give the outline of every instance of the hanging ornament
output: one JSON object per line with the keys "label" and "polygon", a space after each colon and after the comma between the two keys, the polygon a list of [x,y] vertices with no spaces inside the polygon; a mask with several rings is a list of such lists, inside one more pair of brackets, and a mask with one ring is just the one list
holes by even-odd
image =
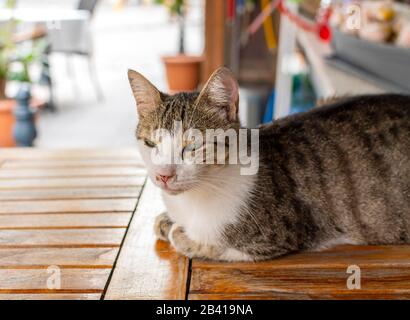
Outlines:
{"label": "hanging ornament", "polygon": [[[261,0],[261,6],[263,8],[259,14],[250,24],[241,40],[242,45],[246,45],[249,37],[256,33],[263,24],[264,28],[266,41],[269,48],[274,48],[276,45],[276,39],[272,37],[273,31],[273,26],[270,22],[265,23],[266,20],[271,19],[271,14],[277,9],[283,14],[287,16],[291,22],[295,23],[300,28],[306,31],[314,33],[324,42],[328,42],[332,39],[332,34],[329,22],[332,12],[332,10],[330,6],[320,8],[314,22],[310,21],[296,13],[290,11],[285,4],[285,0],[274,0],[267,2],[269,0]],[[293,0],[294,3],[299,3],[303,0]],[[230,7],[228,0],[228,13]],[[271,31],[268,30],[270,27]]]}
{"label": "hanging ornament", "polygon": [[320,39],[327,42],[331,40],[332,35],[330,26],[329,22],[332,15],[332,8],[329,6],[325,7],[321,7],[318,12],[316,19],[318,27],[318,31]]}
{"label": "hanging ornament", "polygon": [[331,40],[331,30],[329,26],[329,21],[332,11],[330,6],[324,8],[320,8],[316,18],[316,22],[311,22],[295,13],[291,12],[286,6],[283,0],[281,0],[278,7],[279,11],[284,14],[293,22],[300,28],[306,31],[312,32],[317,34],[321,40],[327,42]]}
{"label": "hanging ornament", "polygon": [[328,25],[323,24],[325,25],[319,25],[319,35],[320,39],[326,42],[332,41],[331,40],[331,30]]}

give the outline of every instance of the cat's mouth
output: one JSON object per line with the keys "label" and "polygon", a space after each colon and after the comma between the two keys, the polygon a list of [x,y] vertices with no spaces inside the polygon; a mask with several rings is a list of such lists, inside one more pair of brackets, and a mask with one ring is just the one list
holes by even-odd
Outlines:
{"label": "cat's mouth", "polygon": [[158,187],[165,192],[170,195],[176,195],[180,194],[189,190],[193,187],[193,185],[189,183],[179,183],[175,181],[165,181],[154,178],[152,178],[152,180],[157,187]]}
{"label": "cat's mouth", "polygon": [[171,195],[177,195],[186,191],[188,189],[174,188],[173,188],[165,184],[165,185],[160,186],[162,190],[163,190],[167,193]]}
{"label": "cat's mouth", "polygon": [[168,188],[163,188],[164,191],[171,195],[177,195],[184,192],[186,190],[176,190]]}
{"label": "cat's mouth", "polygon": [[165,192],[170,195],[177,195],[187,191],[191,189],[191,186],[185,185],[181,186],[177,186],[172,184],[161,183],[156,185],[163,190]]}

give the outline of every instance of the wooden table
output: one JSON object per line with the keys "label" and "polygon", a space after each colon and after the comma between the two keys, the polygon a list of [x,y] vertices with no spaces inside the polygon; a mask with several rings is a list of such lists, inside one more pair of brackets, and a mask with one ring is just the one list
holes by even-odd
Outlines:
{"label": "wooden table", "polygon": [[[410,246],[358,247],[340,247],[321,253],[302,253],[263,263],[220,263],[196,260],[191,261],[175,253],[166,243],[156,240],[152,231],[153,219],[164,209],[159,192],[150,182],[146,182],[146,173],[136,150],[87,150],[53,151],[30,149],[0,150],[0,299],[228,299],[232,299],[389,298],[410,298]],[[358,265],[361,270],[361,290],[349,290],[345,282],[349,276],[346,272],[349,265]]]}

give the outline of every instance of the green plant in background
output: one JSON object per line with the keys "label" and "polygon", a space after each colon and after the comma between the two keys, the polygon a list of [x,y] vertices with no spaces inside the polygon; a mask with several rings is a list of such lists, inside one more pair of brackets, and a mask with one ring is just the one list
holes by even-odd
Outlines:
{"label": "green plant in background", "polygon": [[26,46],[20,46],[15,52],[10,61],[10,65],[17,65],[17,70],[10,69],[8,75],[8,80],[20,82],[31,82],[31,80],[29,72],[29,68],[31,64],[36,62],[40,59],[44,52],[47,46],[47,42],[44,38],[39,40],[36,40]]}
{"label": "green plant in background", "polygon": [[[11,19],[2,24],[0,30],[0,99],[5,99],[5,84],[7,80],[10,80],[20,82],[31,82],[29,71],[30,65],[38,60],[44,52],[47,45],[46,41],[44,39],[29,41],[17,44],[13,41],[13,36],[15,35],[18,22],[15,18],[9,18]],[[11,9],[15,8],[16,4],[16,0],[7,0],[4,5],[6,8]]]}
{"label": "green plant in background", "polygon": [[[7,79],[9,68],[10,62],[10,58],[12,54],[14,48],[14,44],[12,40],[12,36],[15,29],[17,23],[15,19],[10,19],[10,20],[2,24],[0,30],[0,99],[5,99],[5,84]],[[4,5],[4,7],[10,9],[14,8],[16,4],[16,0],[7,0]]]}
{"label": "green plant in background", "polygon": [[9,64],[9,58],[11,54],[14,44],[12,41],[11,37],[12,33],[12,30],[14,30],[14,25],[13,21],[9,21],[2,26],[0,32],[0,77],[1,79],[5,79],[7,77],[7,73]]}
{"label": "green plant in background", "polygon": [[163,5],[165,5],[168,9],[171,15],[172,16],[177,18],[178,19],[179,27],[179,54],[185,54],[185,23],[186,5],[186,1],[184,0],[155,0],[155,3]]}
{"label": "green plant in background", "polygon": [[185,2],[184,0],[155,0],[155,3],[165,5],[169,10],[172,15],[176,15],[179,16],[184,14],[184,10]]}

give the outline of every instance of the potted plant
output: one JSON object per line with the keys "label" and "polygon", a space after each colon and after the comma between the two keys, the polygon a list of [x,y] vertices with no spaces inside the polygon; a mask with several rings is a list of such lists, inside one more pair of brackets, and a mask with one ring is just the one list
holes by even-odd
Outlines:
{"label": "potted plant", "polygon": [[[45,41],[39,40],[30,33],[17,35],[15,31],[16,30],[17,20],[12,18],[2,25],[0,32],[0,147],[12,147],[16,145],[13,135],[13,129],[15,122],[14,111],[16,104],[15,100],[6,96],[6,84],[9,79],[20,84],[30,84],[31,82],[29,71],[30,64],[36,61],[44,51],[46,45]],[[7,7],[12,8],[16,5],[14,0],[8,0]],[[26,40],[37,40],[27,42]]]}
{"label": "potted plant", "polygon": [[[12,34],[15,27],[15,20],[11,19],[11,20],[3,24],[0,33],[0,147],[9,147],[16,146],[12,134],[12,130],[14,123],[13,111],[15,104],[14,100],[7,98],[5,90],[6,90],[6,85],[10,64],[13,47]],[[7,3],[7,7],[11,7],[15,4],[10,1]]]}
{"label": "potted plant", "polygon": [[175,93],[183,91],[195,91],[199,83],[199,79],[200,65],[203,60],[203,58],[199,56],[191,56],[185,54],[185,30],[186,8],[186,0],[156,0],[157,3],[167,6],[172,18],[176,18],[179,26],[179,51],[177,55],[173,56],[164,56],[163,59],[165,66],[168,86],[171,93]]}

